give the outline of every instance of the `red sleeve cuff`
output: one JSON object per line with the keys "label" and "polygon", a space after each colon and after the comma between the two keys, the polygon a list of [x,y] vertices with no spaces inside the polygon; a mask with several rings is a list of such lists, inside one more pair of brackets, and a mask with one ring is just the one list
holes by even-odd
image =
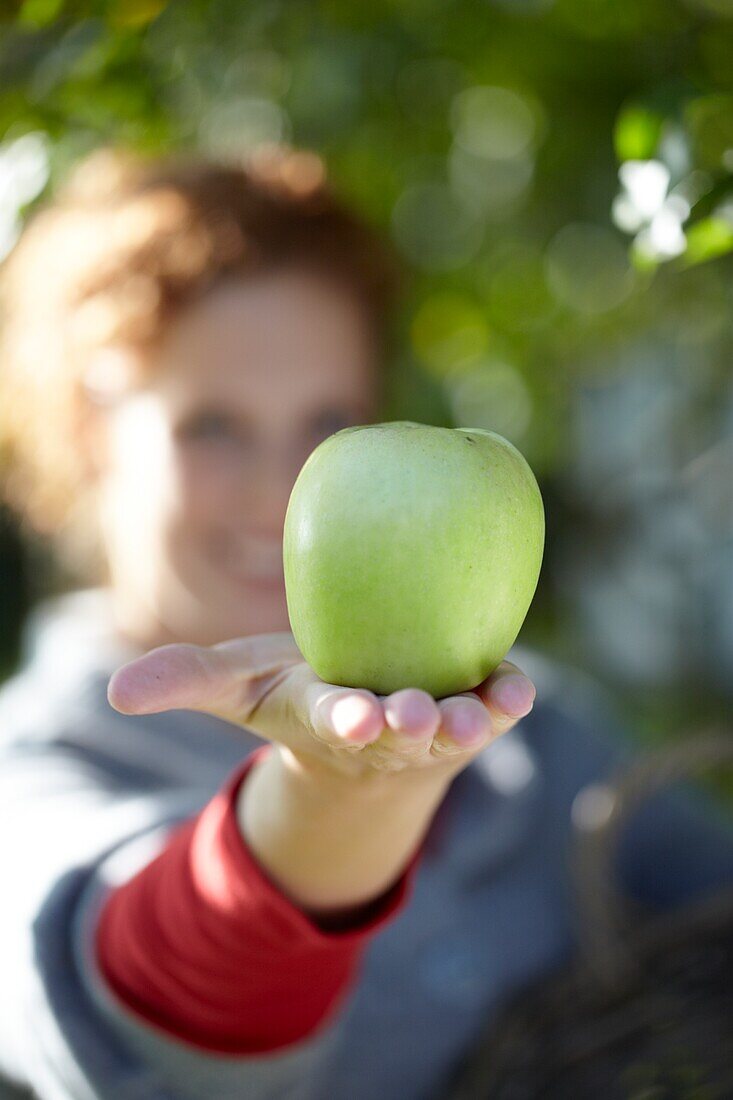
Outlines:
{"label": "red sleeve cuff", "polygon": [[228,1054],[262,1053],[295,1043],[327,1021],[355,982],[360,955],[371,938],[397,915],[406,902],[421,852],[417,852],[396,884],[367,910],[363,920],[343,930],[326,930],[273,885],[244,842],[234,813],[238,791],[256,761],[271,748],[267,745],[253,753],[197,818],[176,830],[162,854],[110,896],[102,912],[97,937],[97,954],[103,975],[126,1007],[149,1023],[198,1048]]}

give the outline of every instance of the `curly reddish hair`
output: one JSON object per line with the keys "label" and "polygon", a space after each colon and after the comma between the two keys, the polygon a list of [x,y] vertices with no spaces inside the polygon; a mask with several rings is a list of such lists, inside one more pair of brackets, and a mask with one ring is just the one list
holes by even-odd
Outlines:
{"label": "curly reddish hair", "polygon": [[100,149],[79,164],[55,200],[32,217],[2,272],[3,331],[0,352],[0,497],[16,512],[28,533],[52,536],[61,549],[69,531],[74,546],[89,536],[94,522],[89,480],[77,444],[79,427],[90,404],[89,369],[93,354],[106,347],[149,347],[159,339],[172,319],[225,276],[250,274],[296,262],[332,278],[355,293],[368,314],[370,329],[381,343],[401,281],[400,266],[384,240],[331,192],[321,158],[312,152],[273,147],[261,150],[244,164],[220,164],[187,155],[148,159],[120,149]]}

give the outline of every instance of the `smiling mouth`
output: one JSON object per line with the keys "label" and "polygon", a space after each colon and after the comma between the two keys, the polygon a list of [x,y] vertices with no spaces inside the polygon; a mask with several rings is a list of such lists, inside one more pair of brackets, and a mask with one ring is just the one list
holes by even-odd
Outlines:
{"label": "smiling mouth", "polygon": [[280,574],[256,574],[245,570],[239,565],[234,566],[229,563],[224,563],[223,568],[229,578],[233,580],[238,584],[253,589],[263,591],[284,591],[284,577]]}

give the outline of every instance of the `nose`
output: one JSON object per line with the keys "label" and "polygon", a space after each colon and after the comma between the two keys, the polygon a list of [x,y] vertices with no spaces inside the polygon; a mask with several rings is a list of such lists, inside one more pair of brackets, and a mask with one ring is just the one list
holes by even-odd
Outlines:
{"label": "nose", "polygon": [[296,454],[289,440],[280,443],[276,442],[260,449],[258,462],[252,466],[248,480],[248,510],[253,529],[282,539],[285,514],[292,489],[305,457]]}

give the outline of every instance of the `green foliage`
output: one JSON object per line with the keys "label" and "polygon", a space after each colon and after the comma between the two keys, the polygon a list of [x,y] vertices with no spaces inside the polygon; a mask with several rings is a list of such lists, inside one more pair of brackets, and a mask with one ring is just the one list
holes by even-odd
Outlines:
{"label": "green foliage", "polygon": [[[0,131],[7,144],[27,132],[43,132],[51,140],[50,189],[78,156],[99,143],[118,140],[152,151],[195,146],[217,155],[236,156],[259,141],[276,139],[319,148],[340,188],[389,231],[416,272],[413,297],[404,318],[404,334],[415,362],[449,377],[498,357],[514,371],[533,408],[540,367],[550,369],[560,391],[601,345],[666,322],[665,291],[645,275],[686,251],[689,265],[715,260],[725,281],[722,258],[731,248],[728,184],[733,166],[733,87],[726,46],[733,44],[733,23],[724,5],[680,0],[639,4],[632,0],[419,0],[364,0],[287,3],[282,0],[175,0],[24,0],[8,7],[0,47]],[[618,186],[617,169],[627,162],[658,162],[669,171],[669,185],[654,207]],[[536,463],[559,461],[535,408],[516,440]],[[487,332],[469,356],[462,348],[463,314],[478,310]],[[443,313],[444,293],[456,303],[452,321]],[[437,311],[433,323],[423,318],[432,301]],[[426,341],[431,330],[441,330],[434,348]]]}
{"label": "green foliage", "polygon": [[[646,346],[671,349],[669,373],[679,411],[681,450],[714,435],[716,409],[731,372],[733,214],[733,6],[724,0],[344,0],[0,0],[0,174],[16,156],[18,139],[35,134],[23,155],[48,159],[48,182],[31,177],[13,200],[0,200],[0,248],[10,244],[21,217],[53,189],[75,159],[102,142],[123,142],[151,151],[196,148],[215,156],[239,157],[261,141],[280,140],[318,148],[336,185],[391,236],[415,273],[398,334],[387,415],[493,428],[520,446],[545,486],[555,486],[554,514],[570,528],[573,517],[562,513],[562,488],[573,453],[573,412],[578,392],[633,369]],[[557,646],[553,610],[539,602],[532,629]]]}
{"label": "green foliage", "polygon": [[[499,415],[497,430],[510,429],[533,463],[552,468],[561,460],[560,440],[545,428],[537,377],[551,370],[559,409],[581,364],[594,361],[595,349],[651,327],[680,324],[665,314],[665,290],[648,277],[670,258],[691,264],[715,260],[721,282],[729,278],[722,259],[733,245],[728,187],[733,166],[733,86],[725,43],[733,46],[733,22],[722,7],[692,0],[638,4],[635,0],[400,0],[363,0],[287,3],[282,0],[27,0],[9,7],[0,44],[0,132],[7,144],[28,132],[48,134],[51,149],[49,190],[79,155],[103,141],[125,142],[152,151],[196,147],[216,155],[237,156],[259,141],[276,139],[319,148],[338,186],[392,235],[417,275],[403,325],[404,342],[416,363],[450,380],[479,367],[487,379],[497,360],[513,373],[527,416]],[[618,165],[661,164],[670,181],[651,204],[646,180],[626,191],[617,182]],[[479,310],[486,336],[466,353],[463,315]],[[455,303],[451,318],[444,315],[445,294]],[[453,390],[444,390],[449,416]]]}
{"label": "green foliage", "polygon": [[632,104],[622,109],[616,121],[614,132],[614,143],[617,156],[620,161],[651,159],[656,153],[662,131],[663,115],[640,105]]}
{"label": "green foliage", "polygon": [[687,232],[687,248],[683,259],[688,266],[717,258],[733,250],[733,222],[720,217],[712,216],[698,222]]}
{"label": "green foliage", "polygon": [[64,0],[23,0],[18,16],[18,23],[22,26],[37,28],[53,23],[60,14],[63,7]]}

